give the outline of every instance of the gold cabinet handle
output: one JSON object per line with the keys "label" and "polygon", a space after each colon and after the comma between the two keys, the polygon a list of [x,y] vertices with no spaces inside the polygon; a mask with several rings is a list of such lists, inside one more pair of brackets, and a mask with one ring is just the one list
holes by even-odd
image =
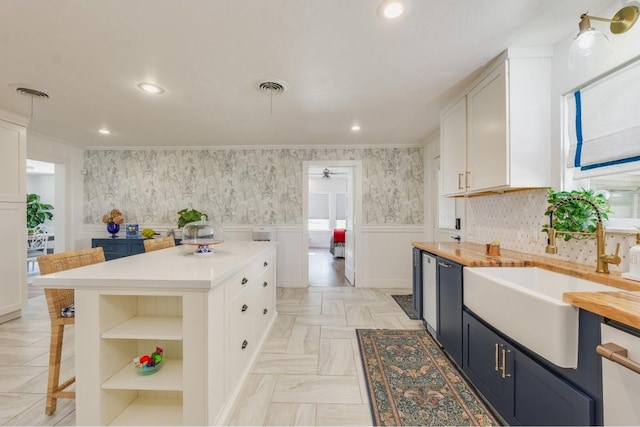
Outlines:
{"label": "gold cabinet handle", "polygon": [[511,352],[510,350],[502,348],[502,364],[501,368],[502,372],[502,378],[504,379],[512,376],[511,375],[511,374],[506,373],[506,354]]}
{"label": "gold cabinet handle", "polygon": [[628,358],[628,353],[627,349],[618,345],[614,343],[605,343],[607,344],[598,345],[595,352],[605,358],[621,365],[635,372],[640,374],[640,363]]}
{"label": "gold cabinet handle", "polygon": [[495,371],[498,371],[500,369],[499,366],[499,345],[497,342],[495,345],[495,368],[494,366]]}
{"label": "gold cabinet handle", "polygon": [[467,171],[465,175],[465,188],[470,188],[469,183],[469,176],[471,172],[469,171]]}
{"label": "gold cabinet handle", "polygon": [[461,182],[462,178],[464,175],[463,173],[459,173],[458,176],[458,189],[462,190],[463,189],[464,189]]}

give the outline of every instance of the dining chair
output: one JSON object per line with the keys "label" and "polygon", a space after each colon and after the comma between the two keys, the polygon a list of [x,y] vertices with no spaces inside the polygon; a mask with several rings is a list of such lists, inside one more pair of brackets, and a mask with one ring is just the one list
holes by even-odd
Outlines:
{"label": "dining chair", "polygon": [[28,271],[32,271],[35,265],[36,260],[38,256],[47,254],[47,248],[49,235],[46,228],[41,225],[36,226],[31,234],[31,238],[28,242],[27,251],[27,261]]}
{"label": "dining chair", "polygon": [[151,239],[147,239],[143,241],[144,249],[145,247],[145,252],[150,252],[175,246],[175,242],[174,237],[170,236],[158,238]]}
{"label": "dining chair", "polygon": [[[74,376],[60,384],[60,369],[64,331],[65,325],[75,325],[74,298],[74,289],[51,289],[47,288],[44,290],[51,322],[50,354],[45,415],[51,415],[55,412],[58,398],[64,398],[75,399],[75,391],[64,391],[76,381]],[[43,275],[59,272],[88,265],[105,262],[103,247],[38,256],[37,260],[40,272]]]}

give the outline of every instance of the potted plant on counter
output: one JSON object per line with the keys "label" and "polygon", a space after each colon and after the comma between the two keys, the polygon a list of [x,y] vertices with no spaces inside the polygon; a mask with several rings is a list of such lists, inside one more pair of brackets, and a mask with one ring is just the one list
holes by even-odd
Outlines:
{"label": "potted plant on counter", "polygon": [[183,228],[186,224],[191,222],[200,221],[203,217],[208,221],[208,215],[204,213],[199,212],[198,210],[192,209],[183,209],[177,212],[179,217],[178,220],[178,228]]}

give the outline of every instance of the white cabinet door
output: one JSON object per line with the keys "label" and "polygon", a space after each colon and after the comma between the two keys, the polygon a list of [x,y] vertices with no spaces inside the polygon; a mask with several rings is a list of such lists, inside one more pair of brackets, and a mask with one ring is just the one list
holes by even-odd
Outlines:
{"label": "white cabinet door", "polygon": [[2,272],[2,279],[0,283],[0,322],[8,320],[19,316],[21,309],[25,306],[27,301],[26,270],[26,218],[25,203],[8,203],[0,202],[0,233],[3,237],[4,243],[0,248],[0,272]]}
{"label": "white cabinet door", "polygon": [[468,141],[467,152],[468,184],[471,191],[495,188],[509,185],[509,155],[507,129],[506,60],[477,85],[468,95]]}
{"label": "white cabinet door", "polygon": [[466,97],[464,97],[441,115],[441,166],[442,174],[441,195],[452,195],[461,194],[466,191],[466,183],[467,179],[466,170],[466,150],[467,116]]}
{"label": "white cabinet door", "polygon": [[26,202],[26,131],[24,127],[0,120],[0,151],[2,154],[0,157],[0,201],[11,202]]}

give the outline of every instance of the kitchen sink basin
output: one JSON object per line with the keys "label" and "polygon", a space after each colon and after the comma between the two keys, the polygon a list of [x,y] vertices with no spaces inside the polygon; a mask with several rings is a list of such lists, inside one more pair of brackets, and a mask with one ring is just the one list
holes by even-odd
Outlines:
{"label": "kitchen sink basin", "polygon": [[558,366],[565,368],[576,368],[578,353],[578,309],[562,301],[562,293],[573,292],[611,291],[611,287],[579,278],[535,267],[468,267],[463,269],[464,287],[464,305],[485,321],[509,337]]}

